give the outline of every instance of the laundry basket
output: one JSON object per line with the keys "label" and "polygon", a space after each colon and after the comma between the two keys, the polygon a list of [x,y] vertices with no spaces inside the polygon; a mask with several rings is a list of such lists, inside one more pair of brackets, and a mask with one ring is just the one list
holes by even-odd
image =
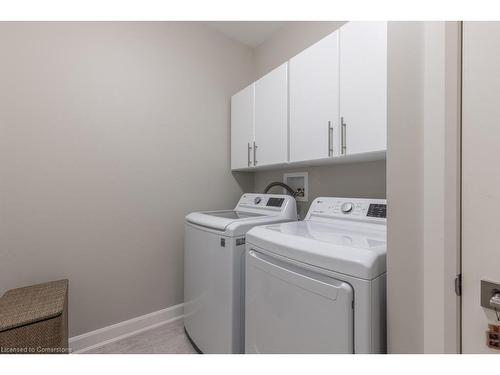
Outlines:
{"label": "laundry basket", "polygon": [[7,291],[0,300],[0,353],[6,353],[15,354],[19,353],[36,354],[68,353],[68,315],[67,311],[68,299],[68,280],[55,281],[11,290]]}

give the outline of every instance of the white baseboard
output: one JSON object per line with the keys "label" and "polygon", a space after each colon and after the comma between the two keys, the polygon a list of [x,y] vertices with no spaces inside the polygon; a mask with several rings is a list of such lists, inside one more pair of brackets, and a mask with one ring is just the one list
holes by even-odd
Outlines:
{"label": "white baseboard", "polygon": [[125,321],[77,336],[69,338],[69,344],[72,353],[84,353],[93,349],[139,333],[174,321],[183,317],[184,309],[183,303],[171,307]]}

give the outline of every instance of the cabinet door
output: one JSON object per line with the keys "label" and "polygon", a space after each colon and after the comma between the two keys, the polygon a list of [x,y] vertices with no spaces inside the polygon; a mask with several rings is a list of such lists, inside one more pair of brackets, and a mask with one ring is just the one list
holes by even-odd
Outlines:
{"label": "cabinet door", "polygon": [[238,169],[251,167],[252,163],[252,156],[251,149],[254,137],[254,90],[255,84],[251,85],[231,97],[231,169]]}
{"label": "cabinet door", "polygon": [[275,164],[286,163],[288,158],[288,93],[287,62],[255,82],[255,154],[254,166],[261,166]]}
{"label": "cabinet door", "polygon": [[290,116],[290,162],[320,159],[339,155],[340,132],[339,99],[339,33],[336,31],[291,59],[289,64]]}
{"label": "cabinet door", "polygon": [[373,151],[386,150],[387,109],[387,22],[350,22],[340,28],[340,115],[343,125],[343,154],[354,154]]}

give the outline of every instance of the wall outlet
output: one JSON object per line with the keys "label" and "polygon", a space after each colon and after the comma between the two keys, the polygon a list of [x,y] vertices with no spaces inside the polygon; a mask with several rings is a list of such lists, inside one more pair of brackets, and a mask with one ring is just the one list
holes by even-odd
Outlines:
{"label": "wall outlet", "polygon": [[283,176],[283,182],[289,186],[295,191],[299,193],[296,198],[297,201],[301,201],[308,202],[308,172],[297,172],[295,173],[285,173]]}

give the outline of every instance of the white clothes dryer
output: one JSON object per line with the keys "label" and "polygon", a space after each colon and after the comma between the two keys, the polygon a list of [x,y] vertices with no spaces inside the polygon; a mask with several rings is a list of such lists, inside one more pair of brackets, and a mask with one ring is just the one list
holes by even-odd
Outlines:
{"label": "white clothes dryer", "polygon": [[255,227],[247,233],[246,255],[245,348],[246,353],[384,353],[386,349],[386,201],[373,199],[335,198],[317,198],[313,202],[304,221]]}

